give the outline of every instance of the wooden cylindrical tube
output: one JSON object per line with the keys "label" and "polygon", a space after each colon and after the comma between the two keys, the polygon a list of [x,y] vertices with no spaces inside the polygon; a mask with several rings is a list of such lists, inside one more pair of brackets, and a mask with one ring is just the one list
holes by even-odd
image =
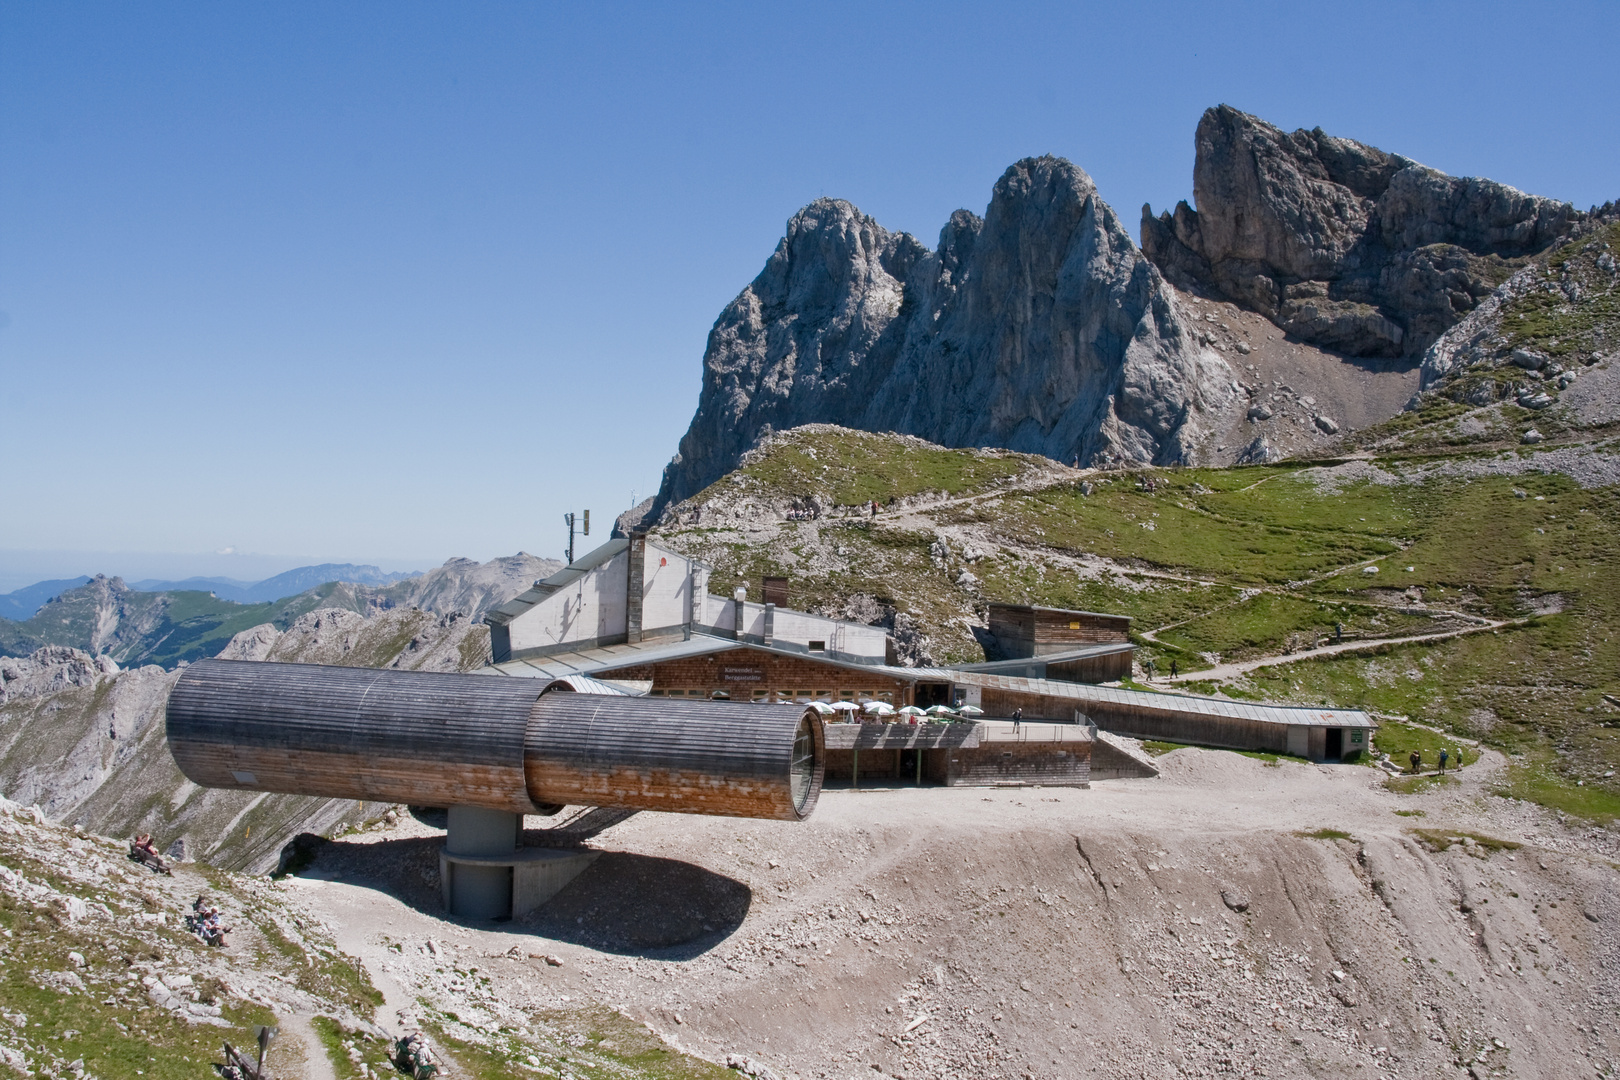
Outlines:
{"label": "wooden cylindrical tube", "polygon": [[209,660],[188,667],[171,693],[165,721],[170,749],[182,772],[198,785],[435,806],[473,806],[522,814],[548,812],[563,804],[799,820],[810,815],[819,794],[824,766],[824,736],[819,716],[777,706],[661,699],[550,690],[544,680],[307,665]]}

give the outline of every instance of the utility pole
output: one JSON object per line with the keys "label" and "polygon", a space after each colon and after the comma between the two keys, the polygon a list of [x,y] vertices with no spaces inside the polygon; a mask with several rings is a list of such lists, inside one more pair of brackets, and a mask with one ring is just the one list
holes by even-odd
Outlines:
{"label": "utility pole", "polygon": [[[564,516],[569,535],[567,550],[567,562],[571,565],[575,558],[575,539],[576,517],[575,512],[567,512]],[[590,527],[590,509],[583,510],[582,535],[589,537]]]}

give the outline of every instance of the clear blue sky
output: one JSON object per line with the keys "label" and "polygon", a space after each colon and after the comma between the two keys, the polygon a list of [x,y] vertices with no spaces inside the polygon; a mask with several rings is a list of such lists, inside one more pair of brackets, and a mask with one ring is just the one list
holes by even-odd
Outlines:
{"label": "clear blue sky", "polygon": [[[1457,173],[1483,175],[1584,206],[1620,195],[1619,5],[1353,4],[790,5],[9,3],[0,12],[0,585],[46,571],[139,573],[163,552],[180,569],[248,576],[315,558],[426,566],[450,557],[560,551],[562,511],[589,506],[600,524],[652,489],[695,408],[706,332],[721,308],[756,274],[796,208],[819,195],[837,195],[931,244],[952,208],[983,209],[997,175],[1019,156],[1054,152],[1083,166],[1126,221],[1190,195],[1194,127],[1203,108],[1225,101],[1288,128],[1318,125]],[[272,557],[257,562],[210,557],[225,547]]]}

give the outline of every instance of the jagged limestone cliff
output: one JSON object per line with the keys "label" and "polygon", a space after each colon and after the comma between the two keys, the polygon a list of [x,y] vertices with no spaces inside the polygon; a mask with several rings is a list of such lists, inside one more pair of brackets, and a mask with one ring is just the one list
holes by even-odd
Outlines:
{"label": "jagged limestone cliff", "polygon": [[1195,210],[1185,202],[1157,217],[1143,206],[1142,249],[1173,283],[1241,303],[1306,341],[1352,355],[1390,357],[1417,355],[1482,301],[1528,256],[1546,249],[1583,217],[1567,203],[1530,195],[1488,179],[1452,177],[1410,159],[1315,129],[1288,132],[1224,104],[1206,111],[1197,128],[1194,178]]}
{"label": "jagged limestone cliff", "polygon": [[1083,170],[1060,158],[1021,160],[1000,177],[984,218],[963,210],[952,214],[932,252],[906,233],[891,233],[847,202],[823,198],[797,212],[763,271],[721,314],[709,336],[699,408],[666,473],[656,509],[688,497],[730,470],[762,434],[813,422],[917,435],[947,446],[998,446],[1086,464],[1115,460],[1177,464],[1193,458],[1209,417],[1233,406],[1231,375],[1222,359],[1201,347],[1159,273],[1143,255]]}

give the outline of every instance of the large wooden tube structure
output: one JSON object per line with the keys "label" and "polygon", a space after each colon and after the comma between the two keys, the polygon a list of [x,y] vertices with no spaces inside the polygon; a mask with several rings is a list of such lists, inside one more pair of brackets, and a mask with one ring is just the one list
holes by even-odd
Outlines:
{"label": "large wooden tube structure", "polygon": [[820,793],[825,759],[822,723],[815,713],[764,705],[589,694],[550,688],[544,680],[206,659],[188,667],[170,694],[166,717],[168,745],[182,773],[201,786],[438,806],[466,806],[517,814],[550,813],[563,804],[796,820],[809,817]]}

